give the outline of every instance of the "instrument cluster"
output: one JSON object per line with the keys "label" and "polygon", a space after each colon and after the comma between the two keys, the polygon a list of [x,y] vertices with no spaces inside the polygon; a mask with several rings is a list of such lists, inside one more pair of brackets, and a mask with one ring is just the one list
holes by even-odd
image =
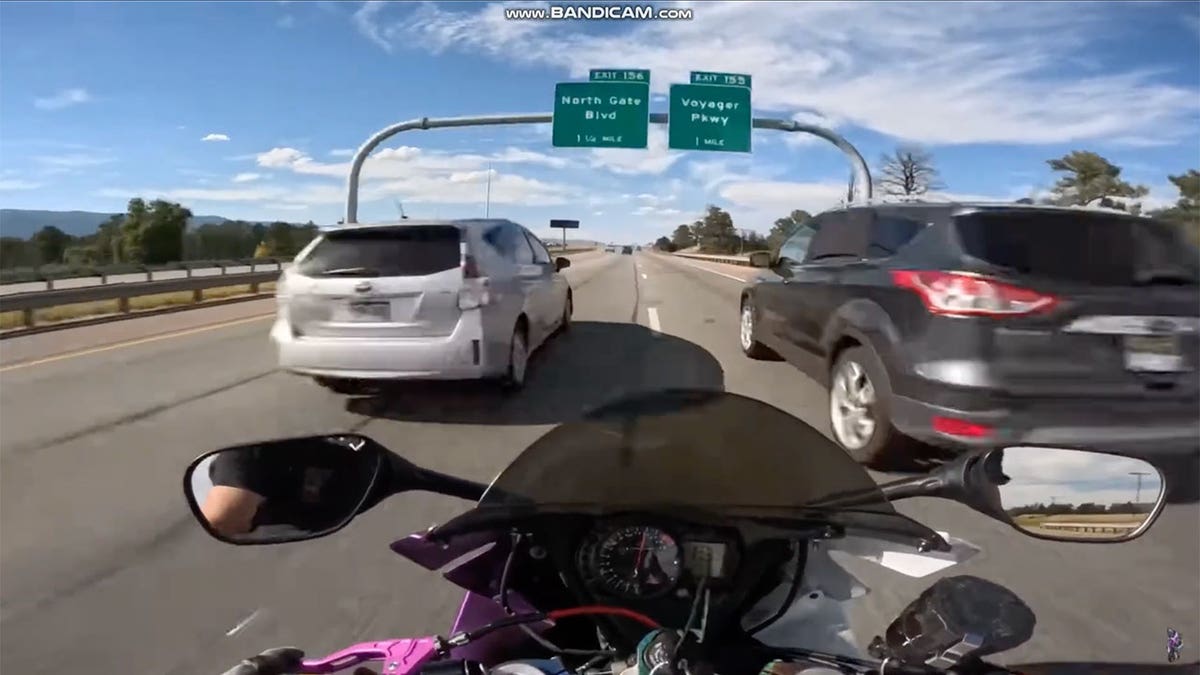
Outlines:
{"label": "instrument cluster", "polygon": [[582,541],[576,552],[576,567],[586,587],[597,595],[631,601],[649,601],[673,595],[679,598],[690,598],[701,578],[712,588],[732,578],[738,559],[738,540],[728,533],[637,522],[600,522]]}

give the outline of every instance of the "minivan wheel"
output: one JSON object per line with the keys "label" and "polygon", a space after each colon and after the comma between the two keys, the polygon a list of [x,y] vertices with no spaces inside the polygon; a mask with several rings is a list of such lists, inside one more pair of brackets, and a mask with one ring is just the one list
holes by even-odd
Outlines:
{"label": "minivan wheel", "polygon": [[774,357],[774,353],[767,347],[756,340],[756,323],[757,313],[752,299],[748,297],[743,300],[740,313],[739,343],[744,354],[752,359],[768,359]]}
{"label": "minivan wheel", "polygon": [[829,392],[829,418],[835,440],[859,463],[874,467],[885,463],[900,440],[899,434],[892,426],[890,416],[891,389],[886,373],[874,354],[864,347],[852,347],[842,352],[836,360],[831,372]]}
{"label": "minivan wheel", "polygon": [[524,387],[529,356],[528,352],[526,332],[519,324],[514,330],[510,343],[510,353],[508,366],[501,383],[504,390],[509,391],[518,391]]}

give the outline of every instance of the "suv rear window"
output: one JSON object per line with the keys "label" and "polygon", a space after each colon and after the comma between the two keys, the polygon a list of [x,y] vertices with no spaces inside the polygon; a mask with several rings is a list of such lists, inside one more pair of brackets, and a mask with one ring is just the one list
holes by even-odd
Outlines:
{"label": "suv rear window", "polygon": [[328,233],[296,267],[299,273],[308,276],[362,276],[366,277],[423,276],[455,268],[461,265],[460,230],[453,226],[405,226],[397,227],[348,230]]}
{"label": "suv rear window", "polygon": [[1177,283],[1196,283],[1198,272],[1197,249],[1188,243],[1180,231],[1168,224],[1152,219],[1081,211],[1033,212],[1015,211],[985,211],[957,217],[955,223],[964,251],[974,258],[1023,274],[1060,281],[1106,286],[1129,286],[1164,278]]}

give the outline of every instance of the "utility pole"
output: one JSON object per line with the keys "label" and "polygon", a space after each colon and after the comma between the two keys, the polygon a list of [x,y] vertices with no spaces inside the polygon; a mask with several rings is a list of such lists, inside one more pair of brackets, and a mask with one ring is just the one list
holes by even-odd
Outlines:
{"label": "utility pole", "polygon": [[490,217],[490,196],[492,172],[492,163],[489,161],[487,172],[486,194],[485,205],[485,218]]}
{"label": "utility pole", "polygon": [[1140,504],[1140,493],[1142,486],[1142,477],[1149,474],[1149,472],[1134,472],[1129,472],[1129,476],[1130,475],[1136,476],[1137,483],[1136,494],[1134,502],[1136,504]]}

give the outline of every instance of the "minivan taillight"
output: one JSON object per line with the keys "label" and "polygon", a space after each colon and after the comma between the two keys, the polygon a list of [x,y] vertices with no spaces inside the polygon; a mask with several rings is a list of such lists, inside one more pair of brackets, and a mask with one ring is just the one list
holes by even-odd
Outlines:
{"label": "minivan taillight", "polygon": [[892,270],[891,277],[896,286],[913,290],[920,296],[928,311],[935,314],[958,316],[989,316],[994,317],[1017,316],[1050,311],[1059,301],[1057,297],[967,273],[934,271]]}
{"label": "minivan taillight", "polygon": [[458,303],[460,310],[466,310],[478,308],[489,304],[490,298],[488,278],[481,275],[479,268],[473,256],[464,255],[462,260],[463,284],[459,292]]}

